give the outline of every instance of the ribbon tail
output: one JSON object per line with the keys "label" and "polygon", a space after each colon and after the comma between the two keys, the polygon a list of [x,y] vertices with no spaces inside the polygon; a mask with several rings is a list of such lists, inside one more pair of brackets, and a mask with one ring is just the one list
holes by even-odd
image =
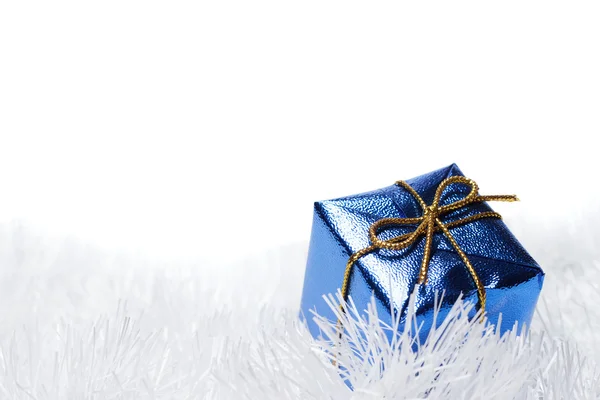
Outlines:
{"label": "ribbon tail", "polygon": [[460,247],[446,226],[437,219],[436,223],[437,222],[442,230],[461,259],[465,265],[477,289],[478,297],[478,307],[481,311],[485,310],[486,300],[486,295],[485,288],[469,259]]}
{"label": "ribbon tail", "polygon": [[427,221],[427,229],[426,236],[424,253],[422,261],[419,275],[418,284],[426,284],[428,272],[429,262],[431,255],[431,250],[433,238],[434,228],[434,220],[430,218]]}

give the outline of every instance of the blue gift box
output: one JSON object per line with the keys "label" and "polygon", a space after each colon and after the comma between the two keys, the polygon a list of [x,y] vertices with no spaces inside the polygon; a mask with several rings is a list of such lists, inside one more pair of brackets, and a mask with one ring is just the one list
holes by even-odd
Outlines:
{"label": "blue gift box", "polygon": [[[529,326],[543,284],[544,274],[540,267],[517,240],[499,217],[476,218],[495,214],[486,201],[475,201],[465,205],[459,203],[470,195],[471,188],[460,182],[446,185],[449,177],[464,177],[458,167],[455,164],[406,181],[406,186],[397,184],[373,191],[332,200],[316,202],[301,305],[301,314],[306,320],[311,333],[315,338],[321,334],[312,316],[310,309],[334,322],[337,317],[322,297],[346,286],[346,296],[351,297],[358,310],[366,310],[373,295],[379,319],[392,326],[392,312],[400,319],[400,330],[406,315],[409,298],[416,285],[421,283],[415,299],[415,313],[424,324],[419,336],[425,337],[432,323],[436,296],[441,317],[448,311],[461,294],[465,300],[484,305],[484,310],[489,322],[498,325],[502,333],[516,324]],[[455,243],[450,240],[441,227],[432,230],[425,282],[421,281],[422,265],[427,242],[423,231],[404,249],[375,248],[358,257],[346,271],[349,259],[356,253],[373,246],[373,240],[384,240],[400,242],[418,229],[418,218],[449,204],[457,204],[456,208],[445,212],[437,219],[448,228]],[[372,234],[374,224],[381,220],[395,221],[401,219],[412,224],[388,224]],[[435,204],[439,187],[438,208],[424,208],[418,197],[427,205]],[[471,273],[459,251],[464,253],[472,267]],[[445,296],[439,305],[439,294],[443,290]],[[461,219],[468,222],[451,224]],[[348,279],[347,285],[343,285],[345,275]]]}

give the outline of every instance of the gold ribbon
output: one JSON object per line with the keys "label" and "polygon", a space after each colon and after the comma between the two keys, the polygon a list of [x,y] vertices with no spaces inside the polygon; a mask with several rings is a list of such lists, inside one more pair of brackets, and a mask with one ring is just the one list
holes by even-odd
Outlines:
{"label": "gold ribbon", "polygon": [[[478,192],[478,185],[472,180],[462,176],[452,176],[441,182],[436,191],[432,205],[427,205],[418,193],[406,181],[397,181],[396,184],[407,190],[419,204],[423,211],[423,215],[415,218],[383,218],[370,225],[369,234],[371,245],[352,254],[346,266],[341,292],[343,301],[347,301],[351,273],[354,265],[360,258],[378,249],[399,250],[405,249],[418,241],[421,236],[425,236],[425,247],[419,274],[418,284],[426,284],[430,259],[432,252],[433,233],[441,231],[447,238],[465,265],[477,289],[478,297],[478,309],[485,310],[486,296],[485,289],[471,263],[450,232],[451,228],[485,218],[501,218],[501,214],[491,211],[483,212],[451,222],[445,223],[440,219],[443,215],[472,204],[487,201],[504,201],[508,202],[519,201],[515,195],[493,195],[481,196]],[[440,205],[440,200],[443,192],[450,184],[463,184],[471,188],[470,193],[463,198],[446,205]],[[414,231],[385,240],[378,238],[377,234],[385,227],[412,225],[419,224]],[[345,312],[344,306],[340,304],[341,313]],[[338,319],[338,328],[342,327],[339,319]]]}

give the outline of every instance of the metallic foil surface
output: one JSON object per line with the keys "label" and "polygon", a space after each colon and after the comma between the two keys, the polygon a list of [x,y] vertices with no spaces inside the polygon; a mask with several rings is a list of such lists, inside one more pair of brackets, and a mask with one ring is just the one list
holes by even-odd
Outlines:
{"label": "metallic foil surface", "polygon": [[[336,317],[323,298],[324,294],[335,294],[342,285],[346,264],[353,253],[370,245],[368,232],[371,224],[382,218],[401,218],[422,216],[422,210],[413,197],[403,188],[395,184],[381,189],[332,200],[316,202],[301,304],[301,316],[306,322],[313,337],[320,337],[319,328],[313,320],[311,309],[335,323]],[[485,218],[451,229],[452,234],[473,265],[486,290],[487,302],[485,310],[490,324],[499,325],[501,332],[512,329],[515,324],[529,326],[543,284],[544,274],[540,267],[516,239],[501,219]],[[409,298],[417,283],[424,247],[424,237],[414,245],[401,251],[379,250],[360,258],[355,264],[350,278],[349,293],[358,310],[365,310],[374,295],[378,316],[384,322],[391,325],[391,311],[400,319],[400,331],[405,320]],[[475,285],[465,266],[445,236],[440,232],[434,236],[427,283],[420,286],[415,299],[416,314],[423,323],[419,336],[425,338],[433,322],[433,312],[436,293],[444,295],[437,321],[441,322],[461,293],[465,300],[477,303],[477,293]],[[436,190],[442,180],[455,175],[464,175],[454,164],[407,181],[429,205],[432,201]],[[457,210],[442,217],[444,223],[478,213],[492,210],[487,203],[477,203]],[[450,185],[443,193],[440,204],[446,204],[466,196],[468,190],[460,185]],[[406,229],[400,228],[386,232],[390,237],[405,233]]]}

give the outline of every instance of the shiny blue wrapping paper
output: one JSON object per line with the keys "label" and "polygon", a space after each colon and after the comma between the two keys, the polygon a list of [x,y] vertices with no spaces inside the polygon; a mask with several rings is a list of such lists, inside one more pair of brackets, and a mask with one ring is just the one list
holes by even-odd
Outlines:
{"label": "shiny blue wrapping paper", "polygon": [[[370,245],[369,226],[381,218],[404,218],[422,216],[422,210],[414,198],[403,188],[396,184],[382,189],[332,200],[316,202],[301,304],[301,315],[307,322],[311,335],[320,337],[319,328],[313,320],[310,309],[335,323],[336,317],[323,298],[324,294],[335,293],[342,285],[346,264],[352,254]],[[485,218],[450,229],[452,234],[468,257],[485,287],[487,296],[486,312],[489,322],[497,325],[501,314],[500,328],[502,332],[512,329],[515,323],[529,326],[543,284],[544,274],[540,267],[512,234],[501,219]],[[364,256],[355,263],[351,274],[348,294],[360,310],[365,310],[374,295],[379,318],[391,326],[391,310],[399,314],[401,331],[406,315],[408,302],[417,282],[426,239],[422,237],[417,243],[401,251],[379,250]],[[427,284],[420,286],[415,299],[416,314],[424,324],[419,336],[425,338],[432,324],[436,292],[444,292],[438,322],[442,320],[461,293],[464,299],[477,303],[477,289],[464,264],[446,237],[440,231],[434,237]],[[454,164],[407,181],[428,205],[432,202],[436,189],[443,180],[451,176],[464,175]],[[446,223],[491,209],[487,203],[472,204],[443,216],[442,221]],[[441,198],[442,205],[466,196],[468,189],[456,184],[447,187]],[[408,232],[400,228],[393,232],[387,232],[389,237]]]}

